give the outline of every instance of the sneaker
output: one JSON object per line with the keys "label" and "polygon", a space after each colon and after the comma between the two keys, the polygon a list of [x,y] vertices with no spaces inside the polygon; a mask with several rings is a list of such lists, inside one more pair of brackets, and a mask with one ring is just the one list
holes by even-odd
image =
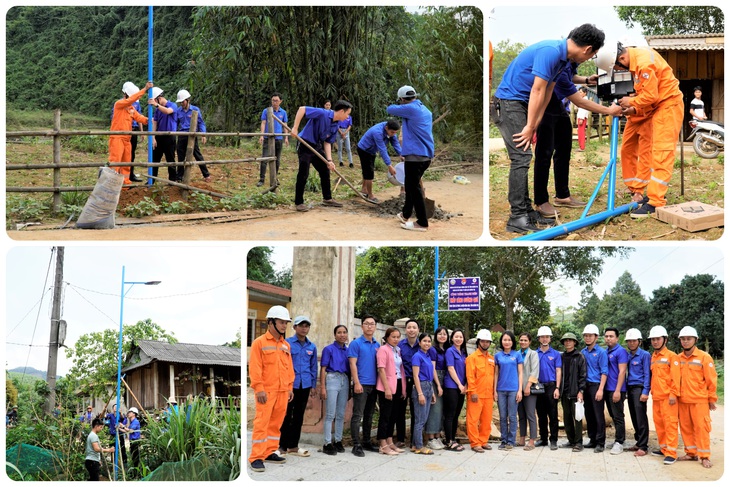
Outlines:
{"label": "sneaker", "polygon": [[644,218],[652,216],[655,212],[655,207],[648,202],[643,204],[640,208],[629,214],[633,218]]}
{"label": "sneaker", "polygon": [[328,455],[336,455],[337,451],[334,444],[330,443],[331,444],[325,444],[322,449],[323,453],[327,454]]}
{"label": "sneaker", "polygon": [[594,449],[594,453],[600,453],[604,452],[605,448],[604,445],[602,445],[598,444]]}
{"label": "sneaker", "polygon": [[260,187],[264,185],[264,181],[258,181],[256,185],[258,187]]}
{"label": "sneaker", "polygon": [[638,205],[642,205],[648,202],[649,200],[648,196],[644,196],[643,193],[635,192],[637,193],[633,193],[631,197],[631,201],[640,204]]}
{"label": "sneaker", "polygon": [[436,438],[436,440],[438,444],[441,448],[439,449],[445,449],[446,447],[446,446],[441,439],[442,438]]}
{"label": "sneaker", "polygon": [[663,462],[666,465],[670,465],[676,462],[677,459],[673,457],[667,456],[665,456]]}
{"label": "sneaker", "polygon": [[651,451],[651,454],[655,456],[662,457],[664,456],[663,452],[660,450],[655,450]]}
{"label": "sneaker", "polygon": [[587,448],[591,449],[596,447],[598,445],[594,442],[590,441],[589,442],[582,445],[586,448]]}
{"label": "sneaker", "polygon": [[505,450],[506,448],[506,444],[504,443],[500,443],[499,447],[498,445],[498,450]]}
{"label": "sneaker", "polygon": [[433,450],[440,450],[444,448],[442,444],[436,439],[435,438],[430,440],[429,440],[427,444],[428,448],[432,449]]}
{"label": "sneaker", "polygon": [[352,454],[358,457],[364,457],[365,455],[363,449],[361,445],[354,445],[352,449]]}
{"label": "sneaker", "polygon": [[266,457],[264,461],[266,462],[279,464],[287,462],[286,461],[286,459],[278,455],[277,452],[275,452]]}
{"label": "sneaker", "polygon": [[544,440],[540,439],[535,444],[536,447],[540,447],[547,446],[548,444],[548,442]]}
{"label": "sneaker", "polygon": [[335,448],[338,453],[344,453],[345,451],[345,449],[341,441],[337,441],[339,442],[335,442],[334,445]]}
{"label": "sneaker", "polygon": [[540,205],[536,205],[536,209],[538,213],[544,217],[551,218],[555,218],[556,215],[559,215],[559,211],[549,202],[545,202]]}
{"label": "sneaker", "polygon": [[623,451],[623,444],[616,442],[615,442],[610,452],[613,455],[621,454]]}
{"label": "sneaker", "polygon": [[550,450],[556,450],[558,449],[557,442],[551,442],[550,445]]}
{"label": "sneaker", "polygon": [[513,449],[513,445],[509,444],[508,443],[505,447],[505,450],[509,451]]}
{"label": "sneaker", "polygon": [[339,166],[344,167],[344,164],[341,160],[339,163]]}
{"label": "sneaker", "polygon": [[265,470],[265,466],[263,461],[259,459],[254,461],[250,463],[251,470],[255,472],[264,472]]}
{"label": "sneaker", "polygon": [[560,445],[560,448],[572,448],[576,445],[574,444],[569,442],[565,442]]}

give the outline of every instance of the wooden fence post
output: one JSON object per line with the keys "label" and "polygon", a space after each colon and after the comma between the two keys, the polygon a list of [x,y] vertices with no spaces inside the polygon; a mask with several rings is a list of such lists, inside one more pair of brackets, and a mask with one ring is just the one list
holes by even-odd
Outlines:
{"label": "wooden fence post", "polygon": [[[183,184],[188,185],[190,184],[191,174],[194,165],[191,164],[187,164],[187,162],[194,160],[193,154],[196,140],[196,136],[188,136],[186,153],[183,177]],[[191,118],[189,132],[193,133],[197,131],[198,118],[198,114],[197,110],[193,110]],[[187,201],[190,191],[183,188],[182,193],[183,200]]]}
{"label": "wooden fence post", "polygon": [[[61,129],[61,110],[57,108],[54,112],[54,130],[56,133],[53,137],[53,155],[54,165],[60,165],[61,161],[61,137],[57,134]],[[53,212],[58,213],[61,207],[61,195],[60,191],[54,191],[52,203]],[[61,186],[61,169],[57,167],[53,169],[53,186],[55,190]]]}
{"label": "wooden fence post", "polygon": [[[276,160],[268,162],[269,174],[269,187],[274,188],[273,191],[276,192],[277,171],[276,170]],[[268,107],[267,112],[267,125],[270,132],[277,132],[274,128],[273,107]],[[268,157],[275,156],[275,148],[276,140],[275,136],[268,136]]]}

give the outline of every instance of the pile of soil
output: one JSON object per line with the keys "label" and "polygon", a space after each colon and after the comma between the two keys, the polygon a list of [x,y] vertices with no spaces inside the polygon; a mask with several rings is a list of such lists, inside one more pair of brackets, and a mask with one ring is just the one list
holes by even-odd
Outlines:
{"label": "pile of soil", "polygon": [[[405,199],[405,195],[402,194],[397,197],[391,198],[380,203],[377,208],[377,212],[378,216],[387,217],[391,217],[395,216],[402,211]],[[430,220],[436,220],[445,221],[449,220],[453,217],[464,215],[461,213],[452,213],[444,211],[437,202],[433,217]]]}
{"label": "pile of soil", "polygon": [[[153,186],[142,185],[122,190],[120,196],[118,206],[118,210],[122,210],[127,207],[137,204],[147,196],[159,205],[163,202],[171,203],[184,200],[182,195],[183,189],[179,187],[156,182]],[[196,182],[195,187],[209,191],[218,192],[216,188],[203,182]]]}

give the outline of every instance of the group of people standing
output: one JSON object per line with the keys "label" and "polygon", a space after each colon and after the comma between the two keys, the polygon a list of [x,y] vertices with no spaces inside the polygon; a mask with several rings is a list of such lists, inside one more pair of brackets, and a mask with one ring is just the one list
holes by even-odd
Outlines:
{"label": "group of people standing", "polygon": [[[607,348],[597,346],[599,331],[596,325],[587,325],[583,331],[584,349],[578,350],[579,339],[572,333],[565,333],[560,341],[564,349],[562,353],[551,347],[552,333],[548,326],[538,328],[539,348],[533,351],[531,333],[521,333],[518,339],[510,330],[501,334],[496,353],[491,354],[492,334],[487,329],[477,331],[475,351],[468,355],[464,330],[439,327],[433,334],[423,333],[417,320],[407,320],[403,339],[397,327],[386,328],[381,345],[375,338],[376,319],[369,315],[362,316],[362,335],[348,343],[348,328],[341,324],[333,328],[334,341],[323,349],[319,365],[316,345],[307,338],[312,322],[304,315],[294,319],[294,336],[284,339],[290,319],[287,308],[274,305],[267,314],[268,331],[252,343],[248,372],[257,398],[249,462],[253,472],[265,471],[264,462],[285,463],[287,455],[309,457],[311,452],[298,446],[307,400],[318,392],[324,403],[324,454],[335,455],[347,452],[343,444],[345,409],[350,396],[353,400],[350,427],[353,455],[364,458],[366,450],[394,457],[408,451],[429,456],[435,450],[465,451],[457,438],[458,420],[466,403],[466,432],[471,450],[480,453],[493,449],[489,442],[495,400],[499,412],[500,450],[509,450],[521,445],[527,452],[541,446],[569,448],[576,453],[588,448],[600,454],[606,446],[605,407],[613,421],[616,436],[610,454],[623,453],[625,440],[624,403],[627,399],[637,443],[629,448],[638,457],[650,454],[662,456],[667,466],[678,459],[678,430],[682,434],[686,452],[679,460],[697,461],[710,468],[709,411],[715,409],[717,376],[711,357],[696,347],[698,337],[695,328],[685,326],[679,334],[683,352],[677,355],[666,348],[668,334],[662,326],[653,327],[649,335],[654,354],[641,349],[641,331],[632,328],[625,333],[627,350],[619,345],[619,330],[608,326],[603,335]],[[649,453],[647,402],[651,393],[659,448]],[[558,402],[562,405],[567,441],[558,447]],[[375,445],[371,437],[376,402],[379,410]],[[588,443],[583,444],[583,416],[587,422]],[[410,428],[406,429],[406,411],[410,406]],[[410,446],[405,442],[410,430]]]}
{"label": "group of people standing", "polygon": [[[88,422],[91,426],[91,430],[86,439],[85,460],[85,466],[88,472],[90,481],[99,481],[101,466],[101,453],[115,452],[118,438],[123,464],[128,465],[127,461],[128,457],[125,436],[129,437],[132,465],[137,469],[141,467],[139,444],[141,437],[141,426],[138,418],[139,412],[136,407],[130,407],[125,418],[117,412],[116,405],[112,405],[111,411],[102,419],[98,416],[93,416],[91,405],[87,407],[87,413],[81,418],[81,422]],[[107,448],[102,447],[98,434],[107,426],[111,446]]]}

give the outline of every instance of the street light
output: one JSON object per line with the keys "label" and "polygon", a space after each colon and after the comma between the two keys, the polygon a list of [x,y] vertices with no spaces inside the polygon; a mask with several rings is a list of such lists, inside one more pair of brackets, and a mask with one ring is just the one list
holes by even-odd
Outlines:
{"label": "street light", "polygon": [[[118,366],[116,400],[116,414],[115,421],[121,419],[120,406],[120,394],[121,378],[122,358],[123,324],[124,298],[129,291],[135,284],[144,285],[158,285],[162,281],[125,281],[125,265],[122,268],[122,279],[120,297],[121,295],[120,314],[120,319],[118,343]],[[116,433],[114,461],[114,479],[116,482],[117,478],[119,447],[119,436],[117,431]],[[129,288],[125,287],[129,284]]]}

